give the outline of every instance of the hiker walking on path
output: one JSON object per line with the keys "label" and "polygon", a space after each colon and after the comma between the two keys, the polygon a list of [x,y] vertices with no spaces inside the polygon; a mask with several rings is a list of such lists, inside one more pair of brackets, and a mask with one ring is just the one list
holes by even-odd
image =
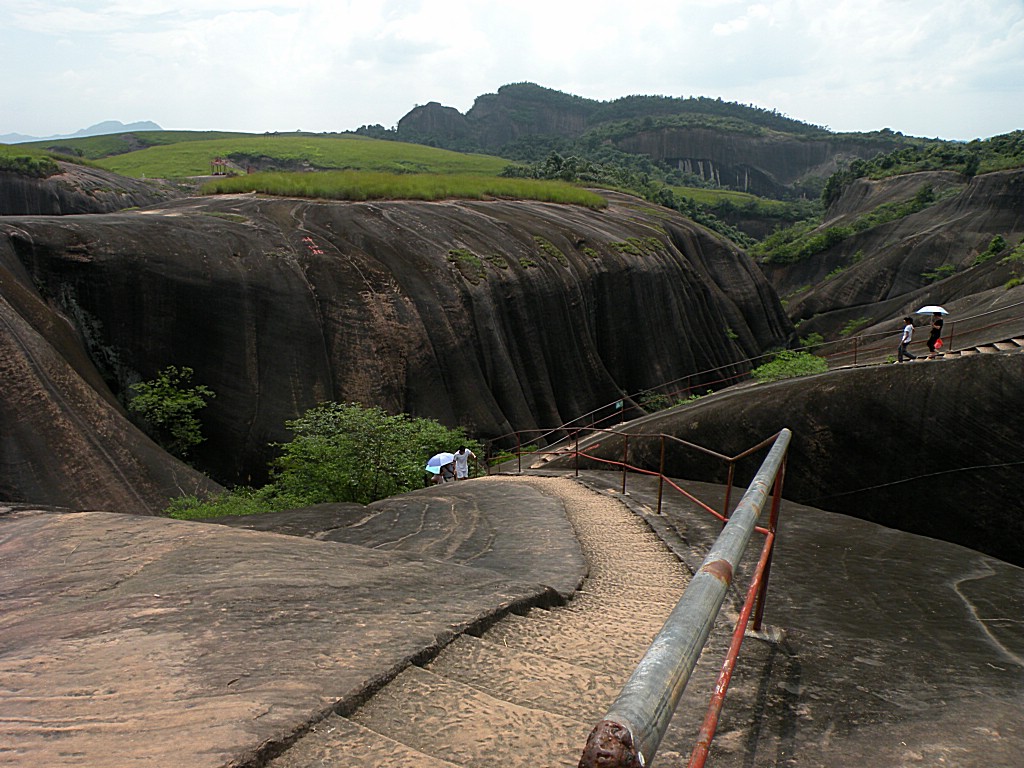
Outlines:
{"label": "hiker walking on path", "polygon": [[469,462],[470,456],[475,462],[477,457],[473,452],[464,446],[462,446],[454,453],[455,461],[455,476],[456,480],[463,480],[469,478]]}
{"label": "hiker walking on path", "polygon": [[912,318],[908,316],[903,318],[905,324],[903,330],[897,354],[898,362],[902,363],[904,359],[911,360],[917,359],[917,356],[909,352],[908,347],[912,340],[914,328]]}
{"label": "hiker walking on path", "polygon": [[937,348],[941,347],[941,343],[940,339],[943,325],[942,315],[936,311],[932,316],[930,334],[927,343],[930,352],[929,359],[935,358],[937,353]]}

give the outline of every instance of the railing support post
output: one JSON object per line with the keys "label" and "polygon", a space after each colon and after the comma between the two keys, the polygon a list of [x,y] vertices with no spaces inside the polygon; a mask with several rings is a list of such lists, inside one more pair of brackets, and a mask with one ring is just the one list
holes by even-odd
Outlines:
{"label": "railing support post", "polygon": [[581,430],[577,429],[575,435],[575,448],[574,455],[575,475],[578,479],[579,475],[579,434]]}
{"label": "railing support post", "polygon": [[731,495],[735,474],[735,461],[729,460],[729,466],[726,491],[722,515],[727,521],[729,517],[729,508],[731,499]]}
{"label": "railing support post", "polygon": [[517,430],[516,437],[518,470],[518,474],[522,474],[522,450],[520,434]]}
{"label": "railing support post", "polygon": [[660,434],[660,451],[658,495],[657,512],[660,516],[662,510],[665,463],[665,434]]}
{"label": "railing support post", "polygon": [[622,476],[621,491],[624,496],[626,492],[626,469],[628,461],[629,435],[625,433],[624,438],[624,447],[622,463]]}
{"label": "railing support post", "polygon": [[[757,598],[753,624],[754,631],[758,633],[761,629],[766,599],[774,547],[772,547],[769,552],[764,566],[762,579]],[[769,533],[774,537],[776,533],[781,504],[782,490],[786,467],[786,458],[784,457],[775,479],[772,503],[769,519]]]}

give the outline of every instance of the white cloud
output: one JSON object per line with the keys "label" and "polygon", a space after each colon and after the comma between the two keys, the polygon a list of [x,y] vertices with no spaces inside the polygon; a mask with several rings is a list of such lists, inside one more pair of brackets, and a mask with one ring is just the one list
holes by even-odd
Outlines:
{"label": "white cloud", "polygon": [[369,122],[391,126],[415,105],[434,100],[466,112],[476,97],[508,83],[527,81],[589,98],[608,100],[631,94],[711,96],[776,109],[796,118],[840,130],[871,130],[887,126],[914,135],[972,138],[1024,127],[1024,5],[1018,0],[978,0],[971,4],[946,0],[842,0],[826,4],[804,0],[695,0],[676,4],[639,0],[628,7],[611,1],[349,0],[126,0],[63,2],[0,0],[0,63],[9,74],[0,130],[41,135],[71,131],[105,119],[151,119],[171,128],[248,130],[346,130]]}

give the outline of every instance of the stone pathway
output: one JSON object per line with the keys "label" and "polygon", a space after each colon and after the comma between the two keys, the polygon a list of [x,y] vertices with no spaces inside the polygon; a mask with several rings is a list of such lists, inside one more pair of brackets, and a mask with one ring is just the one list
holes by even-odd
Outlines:
{"label": "stone pathway", "polygon": [[373,766],[377,768],[451,766],[576,766],[592,727],[600,720],[682,594],[690,574],[646,524],[619,502],[567,478],[495,477],[490,482],[526,483],[561,500],[588,562],[588,575],[569,604],[551,609],[532,609],[524,616],[509,614],[477,637],[463,634],[425,665],[408,667],[361,707],[344,717],[334,713],[268,764],[276,768],[309,768],[313,766]]}

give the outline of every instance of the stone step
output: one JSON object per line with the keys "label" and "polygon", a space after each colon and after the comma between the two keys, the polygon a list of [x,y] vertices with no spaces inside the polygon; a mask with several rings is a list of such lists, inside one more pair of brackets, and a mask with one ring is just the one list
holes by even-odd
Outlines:
{"label": "stone step", "polygon": [[514,649],[478,638],[460,636],[425,667],[431,672],[481,690],[494,697],[522,706],[560,713],[577,720],[595,723],[601,719],[629,676],[624,673],[619,677],[589,670],[574,664]]}
{"label": "stone step", "polygon": [[675,607],[684,592],[685,585],[673,588],[630,587],[626,584],[616,583],[614,594],[602,589],[588,590],[589,582],[585,588],[576,593],[571,602],[559,609],[574,612],[593,611],[592,615],[605,617],[610,621],[633,617],[639,612],[655,612],[666,615]]}
{"label": "stone step", "polygon": [[575,626],[565,620],[554,620],[549,623],[532,617],[528,618],[509,616],[489,629],[482,637],[490,642],[567,662],[598,672],[614,676],[633,670],[664,623],[665,615],[641,625],[630,623],[624,626],[612,626],[598,630],[597,617],[581,617]]}
{"label": "stone step", "polygon": [[557,766],[573,768],[577,765],[587,738],[595,723],[578,720],[556,713],[503,701],[476,688],[456,682],[419,667],[410,667],[401,673],[365,705],[350,716],[352,721],[432,757],[470,768]]}
{"label": "stone step", "polygon": [[996,342],[993,345],[1000,351],[1016,351],[1021,348],[1019,344],[1012,340]]}
{"label": "stone step", "polygon": [[341,716],[331,715],[315,725],[310,731],[282,754],[266,763],[267,768],[321,768],[325,766],[344,766],[350,768],[459,768],[455,763],[423,753]]}

